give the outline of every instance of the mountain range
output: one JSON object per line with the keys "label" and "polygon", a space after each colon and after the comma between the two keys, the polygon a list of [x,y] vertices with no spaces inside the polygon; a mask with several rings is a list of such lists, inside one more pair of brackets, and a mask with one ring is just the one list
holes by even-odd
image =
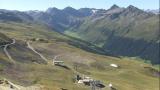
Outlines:
{"label": "mountain range", "polygon": [[50,8],[45,11],[30,11],[22,12],[18,11],[0,10],[0,21],[6,21],[6,20],[18,22],[35,23],[39,23],[44,24],[58,32],[62,34],[68,35],[85,41],[90,43],[98,47],[103,49],[108,54],[116,56],[120,56],[139,57],[151,62],[152,64],[156,64],[160,63],[158,55],[159,53],[158,48],[159,50],[159,14],[153,14],[155,13],[145,11],[131,5],[126,8],[120,7],[116,5],[113,5],[112,7],[107,10],[103,9],[85,8],[78,9],[78,10],[71,7],[67,7],[63,9],[51,8]]}

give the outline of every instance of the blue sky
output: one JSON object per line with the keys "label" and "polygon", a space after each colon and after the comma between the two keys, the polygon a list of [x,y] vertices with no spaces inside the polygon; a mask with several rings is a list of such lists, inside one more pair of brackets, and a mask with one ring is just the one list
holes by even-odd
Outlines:
{"label": "blue sky", "polygon": [[107,9],[114,4],[116,4],[120,6],[121,7],[127,7],[129,5],[133,5],[141,9],[158,9],[159,7],[159,0],[0,0],[0,9],[18,10],[24,11],[27,10],[45,10],[50,7],[56,7],[60,9],[62,9],[68,6],[70,6],[77,9],[80,8],[88,7],[91,8],[100,8]]}

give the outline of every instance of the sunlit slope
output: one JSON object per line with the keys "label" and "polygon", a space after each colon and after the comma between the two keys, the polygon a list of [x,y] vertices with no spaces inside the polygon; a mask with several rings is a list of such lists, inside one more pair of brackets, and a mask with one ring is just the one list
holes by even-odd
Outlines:
{"label": "sunlit slope", "polygon": [[26,23],[10,22],[0,22],[0,32],[1,32],[12,38],[25,39],[41,38],[44,39],[49,38],[53,38],[58,37],[56,38],[60,37],[63,38],[63,36],[58,33],[52,31],[51,28],[49,28],[46,26],[42,24],[30,23]]}
{"label": "sunlit slope", "polygon": [[[85,86],[77,84],[75,84],[73,78],[74,80],[75,75],[79,74],[91,77],[97,80],[101,80],[106,86],[110,83],[112,83],[115,88],[119,90],[138,90],[136,89],[145,90],[159,90],[159,81],[157,76],[157,72],[151,65],[138,61],[133,58],[118,58],[100,55],[95,54],[87,52],[83,50],[70,45],[65,42],[54,40],[56,41],[51,41],[48,43],[39,41],[33,42],[31,44],[36,50],[45,56],[48,60],[48,64],[38,62],[43,61],[40,57],[25,47],[24,46],[22,42],[18,41],[19,44],[16,44],[9,49],[9,51],[12,56],[16,62],[16,65],[3,63],[3,67],[1,67],[1,73],[0,77],[4,78],[4,77],[15,83],[20,85],[27,86],[38,84],[39,84],[50,90],[58,90],[61,88],[65,88],[71,90],[88,90],[90,87]],[[58,55],[59,55],[58,59],[56,60],[60,60],[64,61],[64,65],[69,68],[66,68],[58,66],[54,66],[52,62],[53,58]],[[3,52],[2,48],[0,54],[2,56],[1,59],[2,61],[2,58],[9,61],[10,62]],[[115,68],[110,66],[110,64],[116,64],[120,67],[119,68]],[[108,90],[106,87],[104,90]],[[77,66],[76,70],[75,66]]]}
{"label": "sunlit slope", "polygon": [[[53,78],[47,77],[50,78],[49,82],[53,83],[52,82],[52,78],[55,79],[56,76],[58,80],[61,78],[65,77],[65,79],[53,82],[59,84],[58,87],[62,87],[74,90],[76,90],[72,88],[78,86],[74,86],[73,81],[69,81],[77,74],[74,71],[76,70],[83,75],[89,76],[95,79],[100,80],[106,84],[104,85],[109,85],[107,84],[111,83],[115,86],[114,87],[120,90],[135,90],[139,89],[144,90],[153,89],[158,90],[159,81],[156,73],[154,73],[158,71],[151,70],[154,68],[148,64],[144,64],[143,62],[136,61],[135,59],[127,58],[117,58],[99,55],[87,52],[69,45],[67,43],[54,41],[53,43],[40,43],[36,42],[32,43],[32,45],[52,62],[53,57],[57,55],[61,55],[60,56],[57,60],[62,60],[66,66],[70,68],[71,69],[66,69],[62,67],[52,66],[50,67],[62,69],[62,73],[63,71],[67,72],[65,73],[72,72],[72,74],[63,74],[59,76],[58,72],[53,75],[50,76]],[[113,63],[119,65],[119,68],[114,68],[109,65]],[[77,69],[75,69],[75,65],[77,65]],[[80,89],[80,88],[77,90],[86,90],[84,89]],[[42,83],[45,82],[42,78]],[[47,86],[52,88],[52,83],[51,86]],[[66,77],[66,76],[70,78],[67,79]]]}
{"label": "sunlit slope", "polygon": [[[86,51],[85,48],[88,49],[87,45],[91,45],[89,43],[85,43],[82,41],[69,37],[67,37],[55,32],[53,32],[47,27],[40,24],[33,24],[21,23],[10,22],[6,23],[0,23],[0,32],[6,34],[1,36],[0,37],[5,41],[11,41],[6,43],[10,43],[13,41],[8,37],[16,39],[16,43],[10,46],[6,49],[12,57],[15,62],[16,63],[12,63],[8,58],[4,52],[4,47],[0,47],[0,78],[6,78],[16,84],[24,86],[30,86],[38,84],[42,85],[47,90],[58,90],[62,88],[70,90],[88,90],[91,88],[83,85],[75,84],[74,81],[75,75],[79,74],[91,77],[97,80],[101,80],[106,86],[103,90],[107,90],[107,85],[111,82],[115,88],[119,90],[138,90],[136,89],[145,90],[159,90],[158,70],[154,69],[150,64],[146,64],[142,62],[138,61],[133,58],[119,58],[101,55],[95,53],[91,53],[91,50]],[[46,57],[48,61],[48,64],[38,55],[27,47],[27,41],[30,40],[30,43],[36,51],[40,53]],[[58,60],[64,61],[64,65],[67,67],[54,66],[52,62],[53,58],[59,54]],[[110,64],[117,64],[120,68],[115,68],[110,66]],[[37,38],[44,39],[39,41]]]}

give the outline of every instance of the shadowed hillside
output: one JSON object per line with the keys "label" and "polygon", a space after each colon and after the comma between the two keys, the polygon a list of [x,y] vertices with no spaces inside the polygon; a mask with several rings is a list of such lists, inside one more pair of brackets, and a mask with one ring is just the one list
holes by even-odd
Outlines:
{"label": "shadowed hillside", "polygon": [[83,24],[82,24],[77,28],[72,28],[68,31],[69,30],[66,30],[66,34],[79,38],[80,38],[105,49],[108,53],[115,55],[125,56],[136,57],[140,57],[151,62],[153,64],[159,64],[159,56],[158,58],[159,50],[159,39],[158,35],[159,31],[159,19],[158,15],[157,15],[150,13],[145,12],[133,6],[130,6],[126,8],[122,8],[113,6],[108,10],[104,11],[100,11],[93,15],[87,18]]}

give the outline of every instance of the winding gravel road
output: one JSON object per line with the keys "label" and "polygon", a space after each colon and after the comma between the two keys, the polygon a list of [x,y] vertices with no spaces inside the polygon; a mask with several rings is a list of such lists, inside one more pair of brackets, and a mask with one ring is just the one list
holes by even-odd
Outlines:
{"label": "winding gravel road", "polygon": [[12,45],[16,43],[15,39],[13,39],[13,42],[9,44],[6,44],[4,47],[4,51],[7,56],[10,60],[14,61],[11,56],[7,50],[8,46]]}
{"label": "winding gravel road", "polygon": [[47,62],[49,61],[42,55],[42,54],[38,52],[31,46],[29,40],[27,43],[27,47],[33,51],[34,53],[38,54],[41,58]]}
{"label": "winding gravel road", "polygon": [[3,51],[4,49],[4,52],[9,59],[10,60],[13,62],[15,62],[7,50],[8,47],[16,43],[16,40],[15,39],[11,39],[13,40],[12,43],[0,46],[0,47],[4,47]]}

